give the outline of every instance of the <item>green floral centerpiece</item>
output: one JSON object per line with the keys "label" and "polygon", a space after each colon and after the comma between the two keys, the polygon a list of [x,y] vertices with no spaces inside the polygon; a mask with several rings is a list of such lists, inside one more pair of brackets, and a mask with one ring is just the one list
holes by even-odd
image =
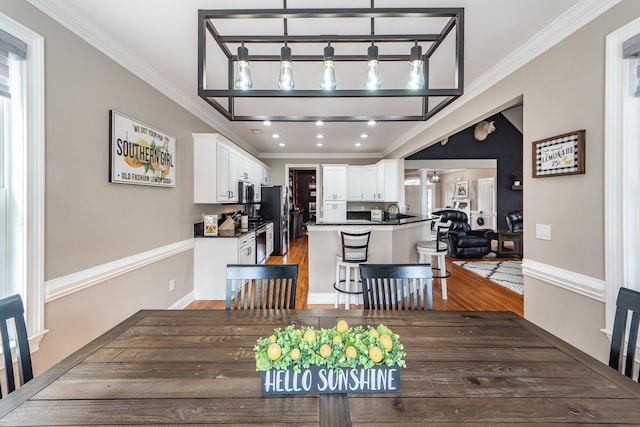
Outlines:
{"label": "green floral centerpiece", "polygon": [[256,371],[263,371],[263,393],[268,394],[269,388],[286,390],[286,392],[308,392],[373,391],[390,391],[383,385],[388,384],[399,389],[399,368],[406,367],[404,350],[398,336],[382,323],[376,328],[368,326],[349,327],[346,321],[340,320],[334,328],[317,330],[312,327],[295,328],[292,324],[283,329],[276,328],[272,336],[258,339],[254,348],[256,363]]}

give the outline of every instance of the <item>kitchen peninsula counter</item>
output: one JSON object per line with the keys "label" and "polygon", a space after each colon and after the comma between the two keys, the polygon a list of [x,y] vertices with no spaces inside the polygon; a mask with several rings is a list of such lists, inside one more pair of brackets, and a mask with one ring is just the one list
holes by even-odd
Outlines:
{"label": "kitchen peninsula counter", "polygon": [[372,231],[369,244],[369,263],[416,263],[418,259],[416,248],[416,242],[431,239],[431,218],[426,216],[411,216],[411,217],[375,222],[365,219],[348,219],[344,222],[338,223],[324,223],[320,221],[313,223],[307,223],[308,239],[309,291],[307,300],[308,304],[334,304],[335,297],[333,286],[335,278],[336,255],[341,249],[340,230],[356,230],[371,227]]}

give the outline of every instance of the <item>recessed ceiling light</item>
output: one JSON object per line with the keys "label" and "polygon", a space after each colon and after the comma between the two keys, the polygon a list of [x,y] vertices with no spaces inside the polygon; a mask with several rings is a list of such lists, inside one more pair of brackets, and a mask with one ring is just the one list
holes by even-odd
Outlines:
{"label": "recessed ceiling light", "polygon": [[364,133],[360,135],[360,138],[364,138],[363,139],[368,137],[369,136],[365,133]]}
{"label": "recessed ceiling light", "polygon": [[318,147],[322,147],[323,145],[323,143],[319,142],[316,144]]}
{"label": "recessed ceiling light", "polygon": [[376,121],[374,120],[369,120],[367,124],[370,126],[374,126],[376,123]]}
{"label": "recessed ceiling light", "polygon": [[262,123],[266,126],[271,126],[272,122],[271,124],[271,121],[266,120]]}
{"label": "recessed ceiling light", "polygon": [[323,121],[319,120],[317,121],[316,122],[316,126],[322,126],[324,124]]}
{"label": "recessed ceiling light", "polygon": [[356,143],[355,144],[356,147],[360,147],[362,144],[358,142]]}
{"label": "recessed ceiling light", "polygon": [[252,130],[251,128],[251,132],[255,134],[262,134],[262,130],[260,129],[253,128]]}
{"label": "recessed ceiling light", "polygon": [[285,145],[286,144],[282,142],[280,143],[279,144],[280,147],[284,147]]}
{"label": "recessed ceiling light", "polygon": [[280,137],[280,135],[278,134],[274,134],[271,136],[275,139],[281,138]]}
{"label": "recessed ceiling light", "polygon": [[324,135],[320,134],[319,133],[316,137],[318,138],[316,139],[323,139],[324,137]]}

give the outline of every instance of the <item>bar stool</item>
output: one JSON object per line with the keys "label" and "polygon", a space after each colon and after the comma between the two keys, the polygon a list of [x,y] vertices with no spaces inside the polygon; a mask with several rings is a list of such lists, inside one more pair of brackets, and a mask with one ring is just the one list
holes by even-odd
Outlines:
{"label": "bar stool", "polygon": [[[362,290],[359,286],[359,270],[360,264],[368,262],[368,248],[371,232],[371,227],[363,229],[355,230],[342,230],[338,231],[341,239],[341,249],[336,255],[336,279],[333,286],[336,292],[335,308],[339,307],[341,294],[345,296],[345,309],[349,309],[351,297],[354,296],[357,303],[357,295],[362,294]],[[344,280],[341,280],[341,272],[344,267]]]}
{"label": "bar stool", "polygon": [[435,257],[437,261],[437,267],[432,266],[432,270],[438,270],[440,274],[431,276],[435,279],[440,279],[443,299],[447,300],[447,295],[446,278],[451,274],[446,270],[446,266],[445,255],[446,257],[448,247],[445,241],[448,231],[451,226],[451,221],[447,221],[446,223],[439,222],[435,222],[434,227],[436,231],[435,238],[434,240],[426,241],[421,241],[416,244],[417,251],[419,256],[418,263],[426,263],[431,261],[431,258]]}

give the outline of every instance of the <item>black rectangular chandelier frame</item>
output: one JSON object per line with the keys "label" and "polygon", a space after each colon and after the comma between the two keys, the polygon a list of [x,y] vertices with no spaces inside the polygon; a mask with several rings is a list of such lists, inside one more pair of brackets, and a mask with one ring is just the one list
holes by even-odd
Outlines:
{"label": "black rectangular chandelier frame", "polygon": [[[257,121],[308,122],[321,120],[327,122],[395,121],[425,121],[439,112],[463,94],[464,80],[464,8],[375,8],[372,0],[370,8],[310,9],[288,9],[284,0],[284,9],[249,9],[199,10],[198,27],[198,95],[230,121]],[[245,43],[293,43],[388,42],[432,42],[431,46],[422,56],[425,78],[425,89],[380,89],[373,91],[367,89],[327,90],[238,90],[234,88],[234,65],[238,58],[227,45]],[[421,97],[421,114],[372,116],[358,115],[340,116],[312,115],[239,115],[235,113],[235,98],[381,98]],[[371,18],[371,33],[358,35],[291,35],[287,33],[287,18],[351,18]],[[429,59],[452,31],[455,31],[455,63],[454,88],[429,89]],[[446,25],[437,34],[374,34],[374,18],[385,18],[408,17],[449,18]],[[212,19],[275,19],[283,19],[283,35],[221,35],[212,23]],[[205,89],[206,69],[207,34],[213,38],[228,61],[228,89]],[[379,55],[380,61],[410,61],[410,54]],[[360,55],[335,55],[335,61],[367,61],[367,54]],[[249,55],[249,61],[263,61],[280,62],[280,55]],[[292,55],[292,61],[323,61],[323,55]],[[445,98],[432,108],[428,108],[429,97]],[[214,98],[228,98],[228,104],[226,108]]]}

